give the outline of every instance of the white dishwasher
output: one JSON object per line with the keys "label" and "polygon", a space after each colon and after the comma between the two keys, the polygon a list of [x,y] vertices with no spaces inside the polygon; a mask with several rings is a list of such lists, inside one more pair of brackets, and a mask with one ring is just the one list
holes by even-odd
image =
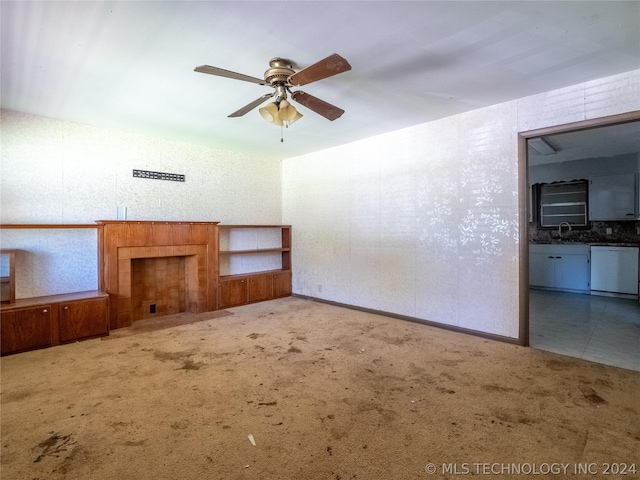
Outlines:
{"label": "white dishwasher", "polygon": [[591,290],[593,294],[601,293],[606,294],[608,293],[630,295],[638,296],[639,280],[639,247],[611,246],[591,246]]}

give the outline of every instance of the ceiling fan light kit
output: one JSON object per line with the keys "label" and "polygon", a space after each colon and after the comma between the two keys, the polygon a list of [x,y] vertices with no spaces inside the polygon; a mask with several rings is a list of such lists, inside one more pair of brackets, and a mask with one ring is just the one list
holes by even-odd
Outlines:
{"label": "ceiling fan light kit", "polygon": [[298,112],[287,100],[282,100],[278,103],[272,102],[259,109],[259,112],[264,119],[270,123],[280,126],[284,124],[290,125],[304,116]]}
{"label": "ceiling fan light kit", "polygon": [[269,63],[270,68],[265,71],[264,80],[212,66],[204,65],[195,68],[196,72],[225,77],[273,87],[275,92],[262,96],[233,113],[228,117],[237,117],[242,116],[261,104],[268,98],[276,97],[274,101],[259,109],[260,115],[269,122],[280,126],[292,124],[304,116],[287,100],[289,93],[292,99],[331,121],[340,117],[345,111],[320,99],[299,90],[291,92],[291,88],[308,84],[350,70],[351,66],[346,60],[337,54],[332,54],[324,59],[295,73],[292,61],[278,57],[272,58]]}

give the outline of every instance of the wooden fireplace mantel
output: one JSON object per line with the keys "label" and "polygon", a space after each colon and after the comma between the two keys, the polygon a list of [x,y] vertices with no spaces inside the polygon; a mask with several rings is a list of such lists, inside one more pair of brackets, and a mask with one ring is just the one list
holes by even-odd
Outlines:
{"label": "wooden fireplace mantel", "polygon": [[140,221],[98,220],[99,289],[108,293],[110,297],[110,328],[114,329],[132,325],[132,260],[165,257],[184,257],[186,261],[185,283],[186,311],[196,313],[216,310],[219,271],[218,260],[219,238],[217,222]]}
{"label": "wooden fireplace mantel", "polygon": [[133,224],[131,225],[140,224],[163,225],[218,225],[220,222],[202,222],[180,221],[158,221],[118,220],[98,220],[95,222],[99,225],[106,224]]}

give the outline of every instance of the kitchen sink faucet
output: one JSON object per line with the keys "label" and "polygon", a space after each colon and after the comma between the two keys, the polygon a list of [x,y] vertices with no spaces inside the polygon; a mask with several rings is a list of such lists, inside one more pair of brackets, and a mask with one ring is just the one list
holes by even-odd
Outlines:
{"label": "kitchen sink faucet", "polygon": [[569,222],[568,222],[565,221],[560,223],[558,228],[559,236],[561,239],[562,237],[562,227],[565,223],[568,227],[568,229],[569,233],[572,229],[572,228]]}

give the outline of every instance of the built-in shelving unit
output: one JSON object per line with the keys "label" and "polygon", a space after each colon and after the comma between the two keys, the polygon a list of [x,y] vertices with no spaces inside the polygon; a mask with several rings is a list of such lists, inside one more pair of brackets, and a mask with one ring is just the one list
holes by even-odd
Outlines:
{"label": "built-in shelving unit", "polygon": [[[2,302],[0,306],[0,355],[7,355],[102,336],[109,334],[109,294],[99,291],[86,291],[26,298],[16,298],[16,257],[29,254],[25,249],[1,249],[0,256],[2,257],[0,279],[2,290]],[[57,229],[96,228],[96,225],[74,224],[3,224],[0,229]]]}
{"label": "built-in shelving unit", "polygon": [[223,308],[272,299],[291,295],[291,226],[285,225],[219,225],[220,235],[219,266],[220,270],[218,304],[219,308]]}

